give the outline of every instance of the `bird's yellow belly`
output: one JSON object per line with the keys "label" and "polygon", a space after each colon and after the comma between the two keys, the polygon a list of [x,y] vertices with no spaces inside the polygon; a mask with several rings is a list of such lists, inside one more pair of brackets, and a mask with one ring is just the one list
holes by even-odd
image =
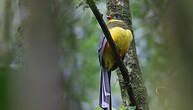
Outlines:
{"label": "bird's yellow belly", "polygon": [[[120,27],[116,27],[112,28],[109,30],[114,41],[119,51],[121,57],[122,56],[123,56],[128,49],[130,45],[130,43],[132,39],[132,34],[130,30],[126,30]],[[106,43],[103,55],[103,59],[104,63],[106,69],[107,67],[107,70],[110,70],[113,66],[115,63],[114,55],[113,54],[111,48],[108,43]]]}

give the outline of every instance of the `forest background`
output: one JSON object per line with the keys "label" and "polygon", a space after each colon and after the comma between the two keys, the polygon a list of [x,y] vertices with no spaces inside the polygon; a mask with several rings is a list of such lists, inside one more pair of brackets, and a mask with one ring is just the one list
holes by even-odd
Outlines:
{"label": "forest background", "polygon": [[[65,108],[69,110],[92,110],[98,105],[100,72],[97,53],[97,48],[101,29],[91,11],[84,1],[74,0],[36,0],[0,0],[0,110],[23,110],[49,110]],[[192,67],[193,63],[193,16],[192,1],[188,0],[184,1],[176,0],[130,0],[130,6],[135,37],[138,58],[143,76],[144,81],[147,89],[149,106],[151,110],[191,110],[193,107],[192,103],[193,81]],[[122,103],[119,86],[116,73],[112,73],[112,91],[113,107],[119,109]],[[104,18],[106,21],[106,3],[102,0],[95,1],[100,12],[104,14]],[[25,38],[26,35],[30,37]]]}

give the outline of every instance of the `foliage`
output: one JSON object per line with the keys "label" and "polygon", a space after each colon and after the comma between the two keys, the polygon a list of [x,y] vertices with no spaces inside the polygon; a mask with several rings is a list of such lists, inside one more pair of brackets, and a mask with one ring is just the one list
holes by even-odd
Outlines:
{"label": "foliage", "polygon": [[104,110],[98,106],[94,109],[97,110]]}
{"label": "foliage", "polygon": [[121,110],[136,110],[136,106],[131,106],[125,107],[121,106],[120,109]]}

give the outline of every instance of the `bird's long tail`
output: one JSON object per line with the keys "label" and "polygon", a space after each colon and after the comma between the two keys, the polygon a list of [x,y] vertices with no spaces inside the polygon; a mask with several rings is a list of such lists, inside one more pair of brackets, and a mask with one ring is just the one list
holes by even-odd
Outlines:
{"label": "bird's long tail", "polygon": [[99,104],[99,106],[105,110],[111,110],[111,90],[110,83],[111,71],[108,72],[107,69],[106,69],[102,67],[101,72],[101,76],[100,89]]}

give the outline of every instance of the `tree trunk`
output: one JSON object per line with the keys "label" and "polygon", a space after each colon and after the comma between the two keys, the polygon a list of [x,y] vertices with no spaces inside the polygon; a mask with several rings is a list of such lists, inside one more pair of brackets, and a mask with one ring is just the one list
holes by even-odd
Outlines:
{"label": "tree trunk", "polygon": [[14,105],[12,109],[21,110],[62,110],[62,104],[64,103],[63,98],[63,91],[61,85],[62,81],[61,74],[59,71],[58,60],[58,44],[59,32],[56,8],[54,0],[19,0],[19,9],[20,15],[21,25],[19,29],[19,36],[20,34],[22,39],[23,45],[23,66],[24,70],[19,74],[17,79],[18,83],[17,91],[15,91],[18,96]]}
{"label": "tree trunk", "polygon": [[9,83],[10,81],[9,79],[11,71],[10,70],[10,65],[12,60],[12,56],[11,52],[9,48],[10,30],[12,19],[12,8],[11,10],[12,5],[12,1],[10,0],[4,0],[4,3],[6,3],[2,6],[5,6],[4,10],[3,23],[2,21],[3,26],[2,30],[3,30],[2,34],[3,38],[1,39],[0,40],[0,110],[9,110],[10,108],[10,97],[9,91],[10,87]]}
{"label": "tree trunk", "polygon": [[192,95],[193,89],[193,68],[192,70],[193,60],[193,30],[192,32],[193,27],[192,4],[193,4],[192,0],[183,1],[179,0],[171,0],[166,2],[168,3],[164,6],[168,6],[162,11],[165,12],[164,17],[160,20],[162,23],[162,34],[163,38],[165,41],[166,50],[168,59],[168,66],[173,68],[171,69],[173,69],[170,74],[172,74],[168,84],[168,88],[172,89],[167,93],[168,102],[169,101],[172,106],[172,110],[192,110],[193,108],[193,93]]}
{"label": "tree trunk", "polygon": [[[80,100],[74,96],[74,91],[72,92],[71,90],[73,86],[73,81],[70,82],[71,78],[69,80],[67,70],[65,67],[63,75],[59,70],[59,56],[65,57],[64,64],[71,64],[71,58],[69,61],[69,57],[64,51],[64,55],[61,51],[60,43],[66,42],[64,41],[59,41],[61,36],[60,29],[63,25],[63,29],[69,28],[71,26],[59,22],[58,15],[65,15],[66,10],[71,8],[71,1],[67,1],[69,2],[64,4],[58,4],[61,2],[63,3],[63,1],[51,0],[19,0],[19,4],[20,21],[21,23],[17,33],[18,37],[17,46],[17,55],[16,62],[23,67],[21,73],[13,76],[17,80],[13,81],[16,82],[14,89],[21,88],[15,92],[19,96],[13,96],[13,104],[12,109],[25,110],[59,110],[63,109],[72,110],[81,110]],[[70,42],[72,39],[73,43],[69,43],[68,39],[66,39],[69,45],[65,45],[69,50],[68,46],[73,48],[75,40],[70,35]],[[60,7],[65,5],[65,9]],[[63,12],[62,14],[58,14],[59,12]],[[73,53],[68,53],[72,56]],[[69,69],[74,69],[74,66]],[[72,60],[73,64],[75,62]]]}
{"label": "tree trunk", "polygon": [[[136,52],[135,39],[134,39],[126,55],[124,60],[125,64],[129,69],[129,73],[130,81],[128,86],[126,82],[125,83],[119,70],[117,73],[121,90],[121,93],[124,107],[125,106],[130,106],[128,105],[135,106],[136,106],[136,110],[149,110],[148,104],[147,101],[147,92],[143,82],[142,75],[139,65]],[[107,0],[107,15],[111,14],[112,12],[114,13],[118,13],[121,15],[121,19],[128,24],[128,26],[132,31],[132,21],[129,6],[129,0]],[[127,88],[130,88],[130,91],[127,91]],[[130,102],[129,100],[130,98]]]}
{"label": "tree trunk", "polygon": [[2,33],[3,37],[2,41],[0,41],[0,47],[1,51],[0,56],[4,54],[7,54],[8,50],[8,44],[10,37],[10,30],[12,18],[12,14],[13,16],[11,6],[12,6],[11,3],[13,1],[9,0],[5,0],[4,16],[3,19],[4,17],[3,28],[3,35]]}

